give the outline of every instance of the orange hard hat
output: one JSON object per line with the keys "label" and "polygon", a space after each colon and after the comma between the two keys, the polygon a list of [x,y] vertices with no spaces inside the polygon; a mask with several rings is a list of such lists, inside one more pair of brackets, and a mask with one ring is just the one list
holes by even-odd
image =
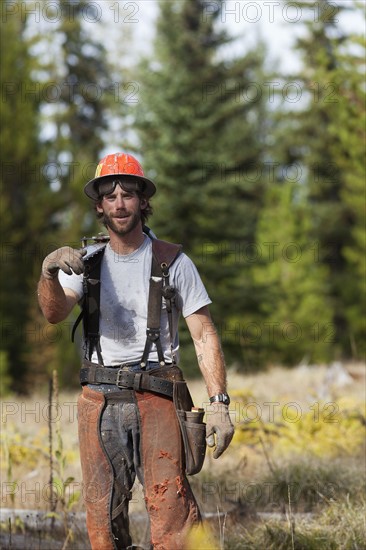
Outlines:
{"label": "orange hard hat", "polygon": [[129,154],[120,152],[105,156],[99,163],[96,170],[95,177],[85,185],[84,190],[85,194],[90,198],[94,200],[99,200],[98,186],[100,182],[111,176],[123,176],[123,178],[141,181],[142,185],[142,192],[149,198],[155,194],[156,190],[155,184],[149,179],[145,177],[142,167],[135,157]]}

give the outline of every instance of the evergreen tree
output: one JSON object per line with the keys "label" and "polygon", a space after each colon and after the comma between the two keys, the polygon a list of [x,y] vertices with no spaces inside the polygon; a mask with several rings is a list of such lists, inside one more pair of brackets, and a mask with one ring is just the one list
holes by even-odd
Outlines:
{"label": "evergreen tree", "polygon": [[302,361],[311,362],[329,360],[334,340],[334,332],[332,322],[332,309],[328,293],[328,280],[329,274],[327,268],[319,262],[319,252],[317,244],[308,240],[311,221],[311,214],[302,185],[296,182],[285,181],[268,189],[266,203],[259,222],[257,238],[258,247],[263,251],[261,262],[254,267],[255,279],[259,289],[262,289],[261,315],[253,333],[248,335],[250,348],[260,347],[259,351],[265,362],[282,362],[289,365],[297,364]]}
{"label": "evergreen tree", "polygon": [[229,59],[223,55],[223,47],[231,42],[226,32],[219,29],[222,2],[209,3],[203,0],[186,0],[182,1],[161,2],[154,51],[150,59],[145,59],[141,66],[139,81],[140,93],[134,124],[140,139],[140,149],[149,175],[157,180],[158,192],[154,203],[157,209],[153,219],[153,228],[160,237],[183,243],[185,251],[195,260],[214,300],[212,308],[215,321],[221,334],[227,358],[243,359],[243,350],[236,334],[229,328],[236,319],[256,308],[251,291],[249,267],[240,252],[254,243],[257,218],[262,204],[265,181],[259,174],[262,166],[263,130],[265,115],[264,103],[254,89],[253,83],[264,81],[262,68],[264,48],[260,45],[243,56]]}
{"label": "evergreen tree", "polygon": [[[2,17],[2,52],[1,79],[4,96],[2,103],[1,163],[2,195],[1,209],[4,239],[3,243],[2,298],[3,325],[2,330],[2,347],[15,389],[25,390],[45,380],[50,369],[59,368],[66,383],[77,381],[79,359],[70,340],[70,326],[72,318],[59,327],[49,327],[38,309],[35,290],[44,256],[63,244],[79,245],[84,232],[93,233],[98,226],[90,206],[83,193],[83,186],[93,175],[104,144],[102,138],[107,125],[105,111],[111,101],[107,89],[112,92],[104,48],[95,40],[92,31],[99,22],[96,16],[94,26],[86,28],[85,13],[87,8],[89,21],[94,7],[87,2],[61,0],[57,14],[58,27],[28,23],[27,14],[20,5],[8,10],[7,21]],[[45,2],[35,8],[40,9]]]}
{"label": "evergreen tree", "polygon": [[39,141],[39,114],[41,98],[36,83],[32,77],[32,73],[38,66],[29,53],[31,42],[26,36],[27,18],[21,9],[20,2],[13,3],[6,11],[7,16],[1,19],[1,42],[2,60],[0,73],[2,94],[1,109],[0,156],[1,176],[1,226],[2,244],[1,289],[2,297],[1,302],[2,322],[1,357],[6,359],[14,390],[22,391],[27,366],[26,355],[31,342],[38,335],[27,333],[31,303],[34,298],[34,266],[39,260],[40,246],[45,224],[51,205],[41,168],[45,159]]}
{"label": "evergreen tree", "polygon": [[[338,103],[329,132],[333,139],[332,152],[336,169],[342,173],[343,179],[340,198],[344,206],[343,226],[347,234],[342,250],[345,266],[340,293],[347,329],[343,339],[343,345],[345,353],[355,358],[362,358],[366,350],[365,334],[366,330],[365,312],[366,308],[366,265],[365,261],[366,243],[365,227],[366,181],[365,165],[364,161],[366,137],[365,133],[366,125],[365,106],[366,102],[364,80],[366,54],[365,49],[365,37],[351,36],[345,49],[338,52],[335,79],[339,86]],[[363,6],[363,17],[365,20],[365,6]]]}
{"label": "evergreen tree", "polygon": [[[93,177],[104,144],[103,133],[107,128],[106,110],[112,90],[111,80],[109,74],[105,48],[94,36],[95,27],[98,23],[98,13],[93,14],[97,7],[84,0],[60,0],[61,21],[57,31],[61,46],[57,65],[53,67],[54,73],[50,75],[58,89],[58,100],[55,105],[57,109],[51,114],[49,122],[54,124],[56,138],[47,142],[49,160],[61,167],[58,184],[66,202],[61,220],[64,239],[77,240],[82,231],[92,230],[96,227],[90,215],[90,207],[83,193],[83,187],[87,181]],[[84,13],[88,13],[88,21],[96,21],[87,26]]]}
{"label": "evergreen tree", "polygon": [[288,75],[289,82],[297,81],[302,91],[302,104],[289,112],[282,112],[278,118],[276,159],[283,166],[296,164],[300,167],[302,187],[305,187],[311,221],[307,231],[307,240],[319,249],[319,260],[329,274],[327,294],[333,311],[332,322],[334,329],[333,354],[348,356],[355,355],[363,349],[361,301],[364,266],[361,259],[364,242],[364,215],[362,211],[364,176],[363,164],[365,117],[364,83],[361,69],[362,54],[356,53],[352,45],[356,38],[345,34],[341,29],[340,20],[343,10],[356,10],[356,2],[335,5],[327,0],[315,1],[301,1],[297,3],[305,18],[306,34],[297,40],[297,48],[301,55],[302,67],[299,73]]}

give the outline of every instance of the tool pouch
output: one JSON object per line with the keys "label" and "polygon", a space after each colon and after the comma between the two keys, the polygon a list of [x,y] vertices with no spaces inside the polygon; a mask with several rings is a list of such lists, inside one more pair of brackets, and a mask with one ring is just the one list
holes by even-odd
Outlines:
{"label": "tool pouch", "polygon": [[173,389],[173,400],[178,419],[180,426],[184,446],[185,456],[185,470],[187,475],[194,475],[201,471],[204,462],[206,450],[206,425],[203,421],[203,412],[192,412],[193,402],[188,388],[186,382],[182,381],[175,381]]}

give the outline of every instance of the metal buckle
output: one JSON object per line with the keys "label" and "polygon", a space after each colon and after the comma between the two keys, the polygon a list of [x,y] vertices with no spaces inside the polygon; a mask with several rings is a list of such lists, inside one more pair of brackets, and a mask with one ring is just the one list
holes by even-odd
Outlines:
{"label": "metal buckle", "polygon": [[160,329],[152,329],[148,328],[146,333],[149,340],[150,340],[153,342],[154,342],[159,338],[160,334]]}
{"label": "metal buckle", "polygon": [[[140,389],[141,383],[142,373],[134,373],[130,371],[126,370],[124,370],[122,366],[118,371],[117,373],[116,382],[117,387],[121,389],[132,388],[137,391]],[[127,380],[127,384],[123,384],[122,381],[122,377],[123,373],[128,373],[129,376],[130,374],[130,379]]]}
{"label": "metal buckle", "polygon": [[127,386],[123,386],[122,383],[121,379],[123,372],[123,367],[122,367],[118,370],[117,374],[116,383],[117,387],[121,389],[126,387]]}

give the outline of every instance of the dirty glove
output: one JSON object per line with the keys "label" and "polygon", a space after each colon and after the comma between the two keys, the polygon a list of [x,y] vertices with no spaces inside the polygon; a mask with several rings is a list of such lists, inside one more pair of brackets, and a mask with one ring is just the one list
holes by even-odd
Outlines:
{"label": "dirty glove", "polygon": [[78,275],[84,272],[84,266],[82,258],[86,253],[86,249],[81,249],[77,250],[68,246],[64,246],[49,254],[44,260],[42,266],[42,274],[45,279],[53,279],[57,277],[59,269],[69,275],[73,272]]}
{"label": "dirty glove", "polygon": [[218,402],[207,407],[206,412],[206,440],[209,447],[217,446],[212,456],[216,459],[226,450],[230,443],[234,434],[234,428],[228,410],[228,405]]}

